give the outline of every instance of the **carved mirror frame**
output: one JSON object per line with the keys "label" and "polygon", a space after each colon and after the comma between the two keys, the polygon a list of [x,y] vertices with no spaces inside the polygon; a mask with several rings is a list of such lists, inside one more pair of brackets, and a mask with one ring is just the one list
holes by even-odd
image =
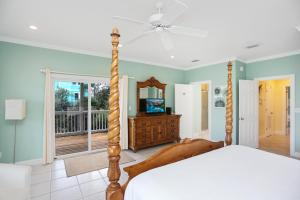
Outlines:
{"label": "carved mirror frame", "polygon": [[165,98],[165,88],[167,84],[162,83],[158,81],[155,77],[152,77],[147,80],[143,82],[137,82],[137,87],[136,104],[136,111],[137,115],[145,115],[145,112],[140,112],[140,89],[142,88],[151,87],[155,87],[159,89],[162,89],[162,98],[166,99]]}

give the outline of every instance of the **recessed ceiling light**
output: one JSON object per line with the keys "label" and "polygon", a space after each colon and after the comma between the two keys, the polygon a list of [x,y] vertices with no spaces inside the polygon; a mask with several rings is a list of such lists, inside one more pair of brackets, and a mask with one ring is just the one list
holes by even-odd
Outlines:
{"label": "recessed ceiling light", "polygon": [[296,29],[300,32],[300,25],[295,27],[297,28]]}
{"label": "recessed ceiling light", "polygon": [[37,30],[39,28],[37,26],[31,25],[28,27],[33,30]]}
{"label": "recessed ceiling light", "polygon": [[119,43],[118,47],[120,48],[124,46],[123,45]]}
{"label": "recessed ceiling light", "polygon": [[170,58],[173,59],[176,57],[172,55],[171,54]]}

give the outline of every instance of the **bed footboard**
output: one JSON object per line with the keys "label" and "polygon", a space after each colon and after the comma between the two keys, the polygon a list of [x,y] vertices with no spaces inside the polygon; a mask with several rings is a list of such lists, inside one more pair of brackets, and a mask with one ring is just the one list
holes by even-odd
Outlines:
{"label": "bed footboard", "polygon": [[172,163],[185,159],[201,154],[220,148],[224,147],[224,142],[222,141],[218,142],[214,142],[202,139],[185,139],[180,143],[174,144],[164,148],[160,150],[154,154],[144,161],[134,165],[124,168],[124,171],[127,172],[129,177],[126,183],[121,187],[124,192],[127,186],[127,185],[131,179],[140,174],[149,170],[166,165]]}

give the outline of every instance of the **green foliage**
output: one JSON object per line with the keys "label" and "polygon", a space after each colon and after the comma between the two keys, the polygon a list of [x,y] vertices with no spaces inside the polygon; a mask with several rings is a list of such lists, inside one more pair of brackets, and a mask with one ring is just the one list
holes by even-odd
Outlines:
{"label": "green foliage", "polygon": [[110,91],[109,86],[101,86],[97,84],[95,84],[93,88],[94,95],[93,96],[91,100],[91,104],[93,109],[98,110],[108,110],[109,106],[108,104],[109,94]]}
{"label": "green foliage", "polygon": [[70,107],[71,106],[69,100],[68,102],[68,97],[70,94],[68,90],[64,88],[58,88],[55,92],[55,111],[67,111],[68,107]]}
{"label": "green foliage", "polygon": [[[64,88],[57,88],[55,91],[55,110],[58,111],[67,111],[70,109],[79,109],[79,103],[83,110],[87,111],[88,109],[88,97],[83,94],[79,94],[79,99],[81,95],[82,100],[80,104],[80,100],[75,102],[70,102],[70,95],[72,95],[68,89]],[[93,110],[108,110],[109,107],[108,102],[110,89],[109,86],[104,85],[100,84],[92,84],[92,90],[93,94],[91,98],[91,105]],[[87,87],[88,86],[82,84],[81,87]],[[84,89],[83,91],[87,91],[89,89],[85,88]]]}

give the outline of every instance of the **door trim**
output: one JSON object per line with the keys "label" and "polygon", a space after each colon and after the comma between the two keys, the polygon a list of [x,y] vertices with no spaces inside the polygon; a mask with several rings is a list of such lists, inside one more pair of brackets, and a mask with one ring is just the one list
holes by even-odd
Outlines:
{"label": "door trim", "polygon": [[[210,80],[206,80],[202,81],[190,82],[190,84],[195,85],[208,84],[209,89],[208,90],[208,138],[210,141],[212,137],[211,136],[211,126],[212,128],[211,124],[212,120],[211,122],[212,110],[212,81]],[[202,98],[201,101],[202,103]],[[201,120],[202,122],[202,119]]]}
{"label": "door trim", "polygon": [[296,156],[299,154],[296,154],[295,147],[295,112],[296,114],[295,105],[295,75],[293,74],[288,74],[286,75],[276,76],[258,77],[257,77],[253,79],[258,81],[273,80],[277,80],[288,79],[291,81],[290,90],[290,124],[291,122],[290,131],[290,156],[298,157]]}

